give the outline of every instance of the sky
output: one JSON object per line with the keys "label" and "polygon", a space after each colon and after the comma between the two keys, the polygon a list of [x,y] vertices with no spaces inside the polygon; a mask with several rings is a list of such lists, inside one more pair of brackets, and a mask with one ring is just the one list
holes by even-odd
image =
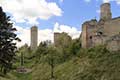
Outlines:
{"label": "sky", "polygon": [[40,41],[50,40],[53,42],[54,42],[53,37],[54,32],[65,32],[69,34],[73,39],[79,37],[81,32],[81,27],[84,22],[93,19],[97,18],[95,19],[99,20],[100,14],[100,5],[107,2],[111,3],[111,5],[112,17],[116,17],[120,16],[120,0],[0,0],[0,6],[2,6],[4,12],[6,12],[8,16],[11,16],[11,20],[14,24],[12,25],[19,30],[15,33],[19,35],[18,36],[22,41],[18,43],[17,42],[17,46],[21,46],[25,44],[26,42],[29,46],[30,44],[30,28],[35,25],[36,26],[38,27],[38,43],[42,42]]}

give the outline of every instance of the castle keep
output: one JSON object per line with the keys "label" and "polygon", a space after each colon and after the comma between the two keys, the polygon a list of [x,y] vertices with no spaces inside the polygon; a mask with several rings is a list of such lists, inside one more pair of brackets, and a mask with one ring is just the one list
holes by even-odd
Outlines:
{"label": "castle keep", "polygon": [[101,5],[100,14],[100,20],[98,21],[95,19],[93,19],[89,21],[87,21],[82,24],[82,32],[81,36],[82,46],[84,48],[88,48],[93,47],[99,45],[106,45],[108,49],[113,50],[113,51],[120,50],[120,17],[112,18],[111,7],[110,8],[110,3],[105,3]]}

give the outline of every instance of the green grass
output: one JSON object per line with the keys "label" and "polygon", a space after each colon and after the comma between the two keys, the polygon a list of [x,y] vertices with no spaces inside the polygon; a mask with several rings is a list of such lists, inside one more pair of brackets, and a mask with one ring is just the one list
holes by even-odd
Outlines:
{"label": "green grass", "polygon": [[12,73],[15,77],[16,75],[16,80],[32,80],[31,73],[20,73],[14,72]]}
{"label": "green grass", "polygon": [[[55,66],[54,71],[55,80],[120,80],[120,53],[118,52],[109,52],[101,48],[96,48],[98,49],[93,49],[86,51],[82,51],[76,56],[74,56],[70,59],[62,63],[60,63]],[[28,73],[18,73],[14,71],[8,74],[10,75],[3,79],[0,78],[0,80],[51,80],[51,68],[49,64],[43,60],[43,62],[42,62],[34,64],[34,62],[33,60],[32,60],[25,64],[25,65],[27,68],[32,69],[32,72]],[[35,65],[33,66],[32,66],[33,64]]]}
{"label": "green grass", "polygon": [[[69,61],[66,62],[62,64],[56,66],[55,69],[54,75],[56,80],[80,80],[79,75],[86,67],[90,66],[91,65],[87,64],[87,60],[85,58],[83,59],[77,58],[79,57],[75,57]],[[50,80],[50,74],[51,76],[50,71],[50,66],[47,64],[38,64],[38,66],[37,64],[35,68],[34,66],[34,70],[32,74],[33,78],[33,80]]]}

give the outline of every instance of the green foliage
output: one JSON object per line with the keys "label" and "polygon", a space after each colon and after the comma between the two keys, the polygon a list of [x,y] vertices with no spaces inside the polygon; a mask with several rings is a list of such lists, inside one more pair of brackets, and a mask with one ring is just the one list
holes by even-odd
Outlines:
{"label": "green foliage", "polygon": [[79,38],[78,38],[76,39],[75,39],[72,41],[71,48],[70,47],[71,54],[76,55],[79,51],[81,48],[81,42]]}
{"label": "green foliage", "polygon": [[[33,67],[28,67],[32,69],[32,72],[25,75],[25,76],[21,74],[14,75],[18,78],[22,80],[22,79],[24,80],[26,77],[26,80],[31,80],[29,79],[36,80],[50,80],[51,78],[57,80],[120,80],[120,68],[119,70],[120,64],[119,65],[120,57],[120,52],[112,52],[108,51],[104,45],[98,46],[91,48],[87,49],[83,49],[81,48],[81,44],[78,39],[74,40],[73,40],[71,44],[67,47],[55,47],[54,45],[50,44],[49,46],[47,42],[43,42],[39,45],[37,50],[33,53],[34,58],[32,58],[28,61],[30,62],[25,63],[25,66],[31,66],[32,63]],[[36,63],[34,64],[33,65],[35,59]]]}
{"label": "green foliage", "polygon": [[24,56],[22,52],[21,55],[21,59],[20,63],[21,61],[21,66],[25,65],[24,64]]}
{"label": "green foliage", "polygon": [[54,73],[55,61],[57,61],[57,54],[56,56],[57,51],[56,51],[55,47],[51,46],[48,48],[48,53],[50,53],[46,55],[46,59],[47,63],[51,66],[51,79],[55,78],[54,77]]}
{"label": "green foliage", "polygon": [[[57,65],[54,69],[54,75],[56,80],[118,80],[120,79],[119,75],[120,75],[119,69],[120,65],[119,63],[120,59],[120,55],[119,52],[110,52],[104,47],[106,46],[98,46],[93,48],[87,49],[80,49],[80,50],[76,55],[78,56],[74,56],[69,60],[67,60],[63,63]],[[50,78],[50,73],[51,75],[50,70],[51,70],[49,64],[43,63],[41,64],[39,64],[35,67],[33,68],[38,69],[38,70],[35,70],[35,72],[33,72],[33,76],[34,80],[40,79],[41,80],[49,80]],[[57,60],[56,57],[53,59]],[[44,75],[42,74],[43,72],[44,74]],[[49,57],[51,58],[50,55]],[[40,71],[39,69],[41,69]],[[38,74],[35,74],[36,73]]]}
{"label": "green foliage", "polygon": [[77,55],[77,54],[81,48],[81,43],[79,39],[75,39],[70,42],[69,43],[67,46],[64,46],[64,45],[60,47],[58,47],[60,53],[59,54],[61,53],[63,57],[62,61],[63,59],[64,63],[66,60],[69,60],[73,57]]}
{"label": "green foliage", "polygon": [[11,22],[10,21],[10,16],[6,16],[6,15],[3,11],[1,7],[0,8],[0,62],[1,72],[5,74],[11,69],[12,64],[15,57],[15,53],[17,48],[16,45],[16,43],[12,42],[16,40],[20,41],[20,40],[14,32],[16,31],[16,28],[13,28],[13,26]]}
{"label": "green foliage", "polygon": [[32,53],[32,51],[28,45],[26,44],[22,46],[21,46],[18,51],[17,55],[20,56],[21,56],[21,53],[23,53],[25,58],[27,58],[31,57]]}
{"label": "green foliage", "polygon": [[[13,72],[12,74],[17,78],[13,80],[32,80],[32,76],[31,73],[19,73]],[[12,80],[12,79],[11,78],[11,80]]]}
{"label": "green foliage", "polygon": [[120,78],[118,75],[120,74],[118,66],[120,66],[118,63],[120,60],[118,57],[120,56],[119,52],[110,52],[103,46],[102,48],[101,46],[93,49],[92,50],[93,50],[91,54],[91,52],[90,50],[90,54],[89,58],[93,61],[91,61],[92,67],[91,66],[90,71],[92,75],[94,78],[98,78],[99,80],[103,78],[109,80],[119,80]]}
{"label": "green foliage", "polygon": [[35,56],[37,64],[39,62],[40,62],[41,57],[42,57],[48,53],[48,45],[46,41],[45,42],[41,42],[38,47],[36,51],[34,52],[33,56]]}

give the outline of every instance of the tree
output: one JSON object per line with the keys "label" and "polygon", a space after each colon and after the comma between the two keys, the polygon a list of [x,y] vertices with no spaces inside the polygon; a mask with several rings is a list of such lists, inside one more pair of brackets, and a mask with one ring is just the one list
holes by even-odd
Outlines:
{"label": "tree", "polygon": [[50,65],[51,69],[51,79],[54,79],[55,78],[54,73],[54,69],[57,62],[58,57],[56,48],[53,46],[49,46],[48,50],[48,54],[46,56],[47,63]]}
{"label": "tree", "polygon": [[24,55],[21,51],[21,61],[20,62],[22,67],[24,64]]}
{"label": "tree", "polygon": [[71,50],[71,54],[76,55],[79,51],[81,48],[81,42],[79,38],[75,39],[72,41],[72,43],[70,49]]}
{"label": "tree", "polygon": [[43,41],[45,42],[41,42],[37,48],[37,50],[33,53],[36,53],[32,55],[35,56],[37,64],[39,61],[40,63],[41,56],[43,56],[47,54],[48,50],[48,45],[47,41]]}
{"label": "tree", "polygon": [[29,44],[25,44],[18,49],[18,54],[16,55],[20,57],[21,55],[21,53],[23,53],[25,58],[27,59],[27,58],[31,57],[32,53],[32,51],[28,45]]}
{"label": "tree", "polygon": [[6,16],[6,15],[3,11],[1,6],[0,9],[0,62],[1,72],[5,74],[11,69],[13,61],[15,58],[15,53],[17,50],[16,44],[15,41],[20,41],[20,40],[14,32],[17,31],[16,28],[13,28],[13,23],[11,23],[10,18],[10,16]]}

